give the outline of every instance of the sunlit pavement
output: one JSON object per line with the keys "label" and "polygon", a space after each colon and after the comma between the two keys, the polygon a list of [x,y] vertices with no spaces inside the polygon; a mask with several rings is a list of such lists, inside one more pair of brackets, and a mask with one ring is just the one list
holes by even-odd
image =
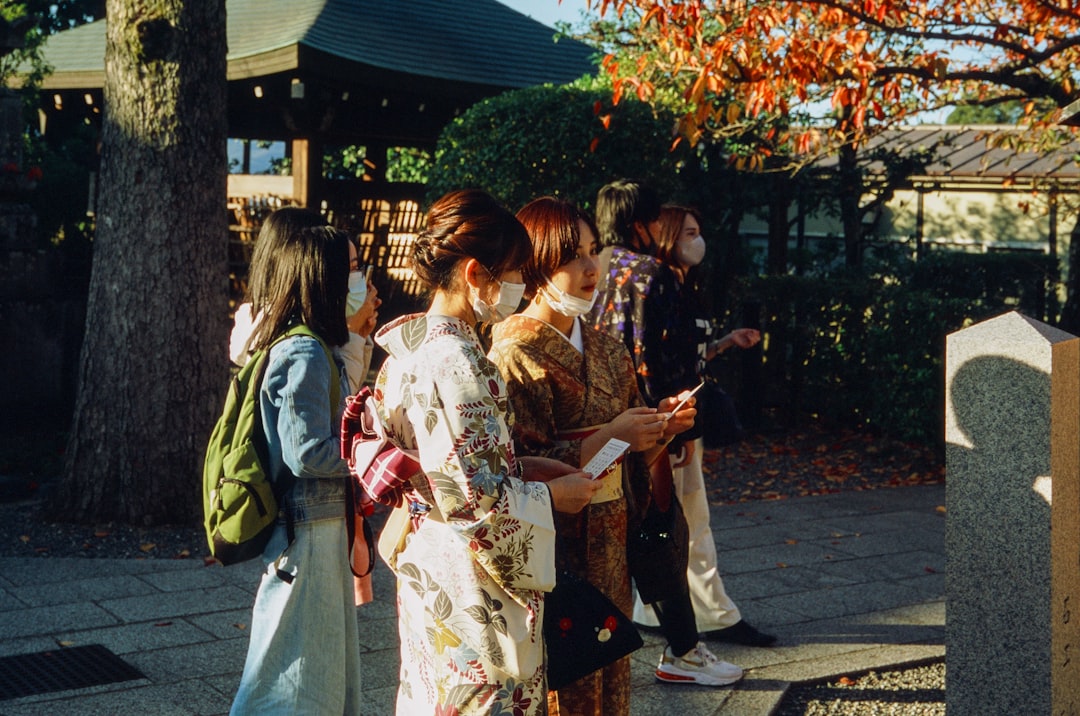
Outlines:
{"label": "sunlit pavement", "polygon": [[[766,716],[778,704],[788,684],[920,661],[944,655],[944,484],[714,506],[712,523],[726,588],[750,623],[780,637],[773,648],[753,648],[708,642],[715,654],[746,669],[746,677],[734,687],[717,688],[656,683],[652,674],[663,644],[655,634],[645,634],[645,646],[633,655],[633,715],[642,716],[678,713]],[[29,714],[226,714],[242,668],[259,565],[255,562],[224,568],[190,560],[0,559],[0,658],[99,644],[142,673],[145,678],[0,700],[0,713],[10,716]],[[359,609],[366,714],[392,714],[398,667],[396,620],[391,573],[383,564],[375,571],[375,602]]]}

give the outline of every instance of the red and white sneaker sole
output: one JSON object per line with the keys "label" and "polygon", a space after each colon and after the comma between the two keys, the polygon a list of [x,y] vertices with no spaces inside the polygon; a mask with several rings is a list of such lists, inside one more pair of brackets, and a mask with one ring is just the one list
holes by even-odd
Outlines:
{"label": "red and white sneaker sole", "polygon": [[706,686],[725,686],[733,684],[742,679],[743,675],[742,672],[736,676],[728,677],[714,677],[698,672],[686,672],[680,673],[669,671],[663,671],[658,667],[654,673],[656,680],[667,683],[693,683]]}

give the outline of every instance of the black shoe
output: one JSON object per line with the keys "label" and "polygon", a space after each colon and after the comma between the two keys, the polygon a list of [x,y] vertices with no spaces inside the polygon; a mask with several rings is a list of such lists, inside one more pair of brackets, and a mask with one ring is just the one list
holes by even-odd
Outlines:
{"label": "black shoe", "polygon": [[744,620],[740,621],[730,627],[704,632],[703,637],[707,639],[755,647],[768,647],[775,643],[776,636],[761,632]]}

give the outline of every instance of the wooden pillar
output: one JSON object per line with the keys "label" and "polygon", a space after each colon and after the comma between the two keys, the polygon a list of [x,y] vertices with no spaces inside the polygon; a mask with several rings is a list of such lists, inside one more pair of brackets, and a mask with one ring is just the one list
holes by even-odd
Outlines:
{"label": "wooden pillar", "polygon": [[322,143],[308,138],[299,138],[292,141],[292,170],[294,199],[302,206],[319,210],[321,199],[320,191],[322,170]]}

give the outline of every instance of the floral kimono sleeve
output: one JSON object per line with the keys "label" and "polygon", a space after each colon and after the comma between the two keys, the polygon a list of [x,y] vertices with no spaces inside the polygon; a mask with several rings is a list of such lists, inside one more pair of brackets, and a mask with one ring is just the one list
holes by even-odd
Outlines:
{"label": "floral kimono sleeve", "polygon": [[476,560],[495,582],[508,590],[550,590],[554,582],[554,525],[550,495],[546,485],[520,481],[506,418],[508,402],[505,386],[495,366],[478,350],[467,350],[427,364],[436,366],[427,382],[421,375],[414,376],[413,400],[406,402],[410,421],[415,427],[421,462],[442,520],[462,538]]}

